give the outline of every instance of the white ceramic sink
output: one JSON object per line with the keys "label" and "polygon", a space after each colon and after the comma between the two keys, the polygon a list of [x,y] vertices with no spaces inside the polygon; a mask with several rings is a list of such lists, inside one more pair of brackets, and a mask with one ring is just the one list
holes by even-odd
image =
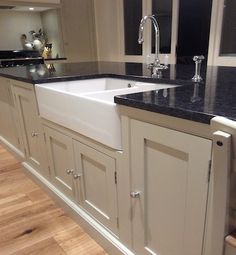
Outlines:
{"label": "white ceramic sink", "polygon": [[119,112],[115,103],[114,102],[114,96],[119,95],[139,92],[143,91],[156,90],[165,88],[174,87],[174,85],[145,83],[126,80],[107,78],[103,78],[99,79],[95,79],[79,81],[75,81],[41,84],[35,85],[37,99],[39,107],[40,115],[44,118],[68,128],[108,146],[114,149],[122,150],[121,137],[121,125]]}
{"label": "white ceramic sink", "polygon": [[70,81],[51,83],[43,84],[42,86],[51,90],[60,91],[67,93],[75,94],[88,93],[100,91],[114,90],[132,87],[135,85],[135,81],[130,81],[119,79],[103,78],[105,79],[92,79],[84,80]]}

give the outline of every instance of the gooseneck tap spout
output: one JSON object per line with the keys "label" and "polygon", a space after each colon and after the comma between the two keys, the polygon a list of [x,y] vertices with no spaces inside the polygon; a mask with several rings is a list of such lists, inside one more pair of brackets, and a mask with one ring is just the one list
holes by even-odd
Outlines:
{"label": "gooseneck tap spout", "polygon": [[155,77],[160,78],[161,76],[162,75],[160,70],[166,69],[168,68],[167,65],[164,65],[160,64],[159,54],[160,44],[160,32],[159,25],[154,15],[147,15],[149,16],[144,16],[141,20],[139,28],[139,34],[138,43],[141,44],[144,42],[143,34],[144,28],[145,25],[147,20],[151,20],[152,23],[154,27],[155,33],[155,58],[154,63],[149,65],[152,69],[152,76]]}
{"label": "gooseneck tap spout", "polygon": [[141,20],[139,28],[139,34],[138,43],[141,44],[144,42],[143,35],[144,27],[146,23],[146,22],[149,18],[151,20],[154,27],[155,33],[155,62],[156,64],[160,64],[159,56],[160,38],[160,31],[158,23],[154,15],[147,15],[149,16],[144,16]]}

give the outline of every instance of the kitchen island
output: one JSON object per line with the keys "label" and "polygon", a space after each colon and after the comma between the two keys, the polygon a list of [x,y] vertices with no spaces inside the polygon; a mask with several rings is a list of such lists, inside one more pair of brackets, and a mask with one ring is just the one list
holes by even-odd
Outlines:
{"label": "kitchen island", "polygon": [[[8,111],[7,125],[0,124],[1,141],[21,157],[26,171],[44,186],[78,219],[84,224],[86,228],[113,254],[151,254],[222,255],[225,231],[226,205],[228,181],[227,157],[230,153],[229,146],[231,139],[230,128],[221,127],[214,118],[220,116],[229,121],[236,119],[236,104],[234,100],[236,75],[236,68],[222,67],[209,67],[203,70],[203,83],[193,83],[191,79],[194,73],[194,66],[171,66],[164,71],[161,79],[153,79],[145,64],[132,63],[98,62],[46,65],[0,69],[2,96],[0,102],[2,106],[0,113],[2,124]],[[122,150],[117,150],[82,134],[76,132],[67,127],[66,123],[61,125],[41,116],[38,96],[35,92],[35,84],[69,82],[89,79],[110,78],[161,84],[169,84],[167,88],[123,95],[115,95],[115,100],[121,121]],[[218,175],[218,164],[216,159],[225,162],[226,175]],[[235,174],[231,174],[231,182],[235,179]],[[172,84],[182,86],[169,88]],[[215,215],[215,211],[221,212],[220,216]],[[227,158],[221,157],[224,152]],[[220,144],[215,150],[215,144]],[[217,240],[217,245],[211,246]]]}

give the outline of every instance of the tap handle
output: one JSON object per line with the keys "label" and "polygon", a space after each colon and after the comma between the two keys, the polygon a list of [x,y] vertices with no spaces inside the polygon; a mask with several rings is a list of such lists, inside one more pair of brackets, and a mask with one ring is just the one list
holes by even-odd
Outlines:
{"label": "tap handle", "polygon": [[206,58],[202,55],[198,56],[194,56],[193,58],[193,61],[196,63],[200,63]]}
{"label": "tap handle", "polygon": [[193,60],[195,63],[195,74],[192,79],[195,82],[199,82],[203,80],[200,74],[201,69],[201,65],[202,61],[206,58],[202,55],[198,56],[194,56],[193,59]]}

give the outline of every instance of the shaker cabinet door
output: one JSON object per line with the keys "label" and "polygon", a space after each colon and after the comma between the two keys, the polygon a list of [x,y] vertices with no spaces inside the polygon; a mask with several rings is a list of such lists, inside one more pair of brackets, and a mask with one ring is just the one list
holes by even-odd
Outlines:
{"label": "shaker cabinet door", "polygon": [[28,87],[15,86],[14,84],[13,90],[17,111],[18,119],[19,121],[21,134],[25,150],[26,161],[32,165],[36,170],[41,170],[45,172],[46,168],[44,152],[44,139],[42,130],[41,125],[39,122],[39,118],[35,95],[33,90],[31,87],[27,88]]}
{"label": "shaker cabinet door", "polygon": [[49,164],[51,175],[51,179],[55,186],[63,192],[67,196],[73,200],[75,195],[74,190],[73,175],[75,170],[74,167],[73,148],[72,143],[72,139],[60,132],[48,127],[44,126],[44,128],[46,139],[47,154],[48,156]]}
{"label": "shaker cabinet door", "polygon": [[191,135],[164,128],[135,120],[131,120],[131,188],[132,213],[133,241],[135,254],[140,254],[182,255],[201,255],[202,251],[208,187],[209,161],[211,157],[211,141]]}
{"label": "shaker cabinet door", "polygon": [[116,170],[115,159],[96,150],[86,145],[76,141],[74,141],[74,148],[76,164],[77,174],[77,184],[79,203],[86,211],[114,233],[116,234],[118,229],[117,220],[117,201],[116,178]]}
{"label": "shaker cabinet door", "polygon": [[2,77],[0,77],[0,136],[3,138],[12,145],[21,150],[21,145],[20,140],[18,136],[17,124],[18,124],[14,114],[15,110],[15,106],[14,103],[11,89],[10,80]]}

